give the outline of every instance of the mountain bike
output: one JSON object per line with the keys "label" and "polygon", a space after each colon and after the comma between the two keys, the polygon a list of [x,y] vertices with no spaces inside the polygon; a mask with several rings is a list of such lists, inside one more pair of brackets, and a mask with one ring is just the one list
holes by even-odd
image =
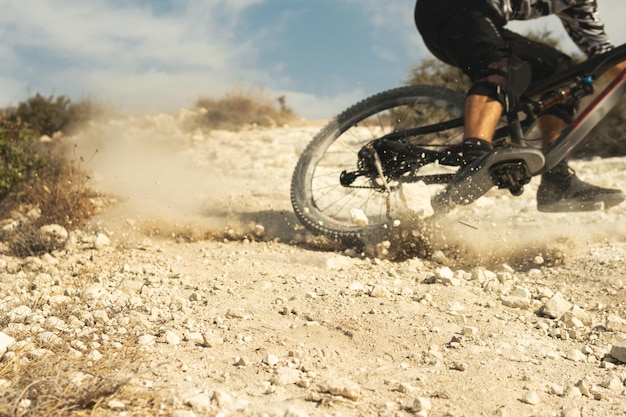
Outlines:
{"label": "mountain bike", "polygon": [[[514,110],[504,115],[494,137],[494,151],[464,167],[462,152],[464,96],[447,88],[436,86],[405,86],[382,92],[361,101],[337,115],[312,139],[299,158],[291,181],[291,202],[297,218],[309,231],[346,243],[361,242],[369,237],[383,235],[400,226],[407,212],[424,216],[443,216],[458,206],[471,204],[495,186],[518,197],[532,178],[551,169],[567,156],[619,101],[626,89],[626,70],[596,93],[594,88],[599,77],[610,68],[626,59],[626,44],[606,53],[589,59],[553,76],[530,85]],[[590,101],[578,111],[572,123],[562,130],[552,144],[542,149],[537,146],[536,126],[539,115],[554,104],[583,99]],[[419,190],[409,197],[408,189]],[[409,202],[418,203],[417,211]]]}

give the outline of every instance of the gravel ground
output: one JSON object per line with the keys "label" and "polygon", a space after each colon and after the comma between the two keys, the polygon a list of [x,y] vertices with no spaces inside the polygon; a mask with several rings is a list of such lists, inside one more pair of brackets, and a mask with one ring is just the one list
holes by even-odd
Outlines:
{"label": "gravel ground", "polygon": [[[0,408],[10,415],[36,415],[37,398],[14,394],[18,376],[42,364],[73,363],[63,375],[77,391],[100,375],[125,382],[124,388],[102,396],[95,409],[100,415],[243,416],[303,417],[308,416],[618,416],[626,414],[626,221],[626,204],[604,212],[569,215],[537,213],[534,203],[536,182],[519,198],[494,190],[470,207],[454,211],[434,236],[432,256],[424,260],[414,256],[397,260],[365,257],[353,251],[337,251],[305,233],[295,220],[289,204],[289,179],[299,154],[321,125],[305,121],[295,126],[227,132],[187,132],[181,128],[190,111],[167,114],[121,119],[93,126],[89,132],[73,139],[93,176],[93,186],[110,196],[91,225],[67,236],[52,226],[44,231],[63,243],[63,248],[43,256],[20,259],[0,255],[0,351],[3,364],[20,362],[21,370],[0,381],[6,402]],[[605,186],[626,187],[626,158],[573,163],[580,177]],[[402,242],[393,241],[389,251],[401,250]]]}

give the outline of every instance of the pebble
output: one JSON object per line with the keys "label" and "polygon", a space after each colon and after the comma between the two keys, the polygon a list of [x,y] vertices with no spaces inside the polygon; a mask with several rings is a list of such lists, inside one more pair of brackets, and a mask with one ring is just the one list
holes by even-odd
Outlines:
{"label": "pebble", "polygon": [[541,401],[539,395],[534,391],[527,391],[522,397],[520,400],[524,403],[532,405],[536,405],[540,403]]}
{"label": "pebble", "polygon": [[430,399],[425,397],[416,397],[413,402],[413,411],[417,413],[422,412],[424,411],[428,413],[432,410],[432,404]]}
{"label": "pebble", "polygon": [[553,296],[544,306],[542,312],[543,315],[554,319],[559,319],[568,311],[573,307],[573,304],[566,300],[560,292],[556,292]]}
{"label": "pebble", "polygon": [[0,358],[4,355],[11,346],[16,342],[15,338],[12,337],[8,335],[3,332],[0,332]]}
{"label": "pebble", "polygon": [[339,379],[327,380],[320,385],[321,392],[326,392],[336,396],[340,396],[353,401],[357,401],[361,395],[361,389],[359,385],[352,381],[346,378],[337,378]]}
{"label": "pebble", "polygon": [[622,363],[626,363],[626,340],[621,342],[615,343],[613,344],[610,351],[610,355],[615,359]]}
{"label": "pebble", "polygon": [[190,406],[195,412],[202,413],[206,413],[210,411],[211,405],[211,397],[206,393],[199,393],[185,399],[184,402],[185,404]]}
{"label": "pebble", "polygon": [[626,320],[618,316],[614,315],[609,315],[606,319],[605,326],[607,331],[615,332],[619,332],[626,333]]}
{"label": "pebble", "polygon": [[561,412],[560,417],[582,417],[582,414],[580,409],[575,407],[572,407],[568,408],[564,408]]}

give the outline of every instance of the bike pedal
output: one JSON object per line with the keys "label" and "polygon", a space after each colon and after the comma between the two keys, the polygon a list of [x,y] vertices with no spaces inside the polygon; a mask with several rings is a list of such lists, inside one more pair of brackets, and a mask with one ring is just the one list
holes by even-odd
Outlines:
{"label": "bike pedal", "polygon": [[490,168],[490,174],[494,184],[500,189],[507,189],[515,196],[520,196],[524,190],[524,186],[530,182],[531,176],[527,164],[522,160],[514,160],[510,161],[506,161],[494,164]]}

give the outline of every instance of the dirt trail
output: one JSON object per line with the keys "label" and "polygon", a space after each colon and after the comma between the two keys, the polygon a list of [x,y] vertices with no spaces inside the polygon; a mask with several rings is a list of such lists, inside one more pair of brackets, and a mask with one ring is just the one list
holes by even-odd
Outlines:
{"label": "dirt trail", "polygon": [[[569,215],[538,213],[534,206],[535,183],[518,199],[494,190],[471,207],[454,212],[436,240],[438,252],[430,259],[380,260],[320,248],[298,225],[289,205],[289,179],[299,154],[318,129],[319,125],[223,132],[186,132],[179,127],[185,112],[174,115],[151,116],[102,125],[76,141],[94,173],[94,186],[117,197],[118,203],[96,218],[94,225],[111,239],[111,245],[89,254],[91,273],[111,294],[126,281],[140,282],[134,306],[124,307],[141,314],[142,320],[123,320],[125,311],[103,304],[109,318],[125,324],[125,333],[112,332],[111,340],[141,342],[146,371],[133,382],[166,398],[163,407],[172,416],[278,416],[618,416],[626,413],[626,367],[610,356],[612,346],[625,340],[626,320],[626,204],[606,212]],[[626,158],[574,163],[579,175],[601,185],[626,187]],[[127,400],[121,410],[109,409],[113,415],[130,415],[134,405]],[[557,318],[545,313],[559,300]]]}

